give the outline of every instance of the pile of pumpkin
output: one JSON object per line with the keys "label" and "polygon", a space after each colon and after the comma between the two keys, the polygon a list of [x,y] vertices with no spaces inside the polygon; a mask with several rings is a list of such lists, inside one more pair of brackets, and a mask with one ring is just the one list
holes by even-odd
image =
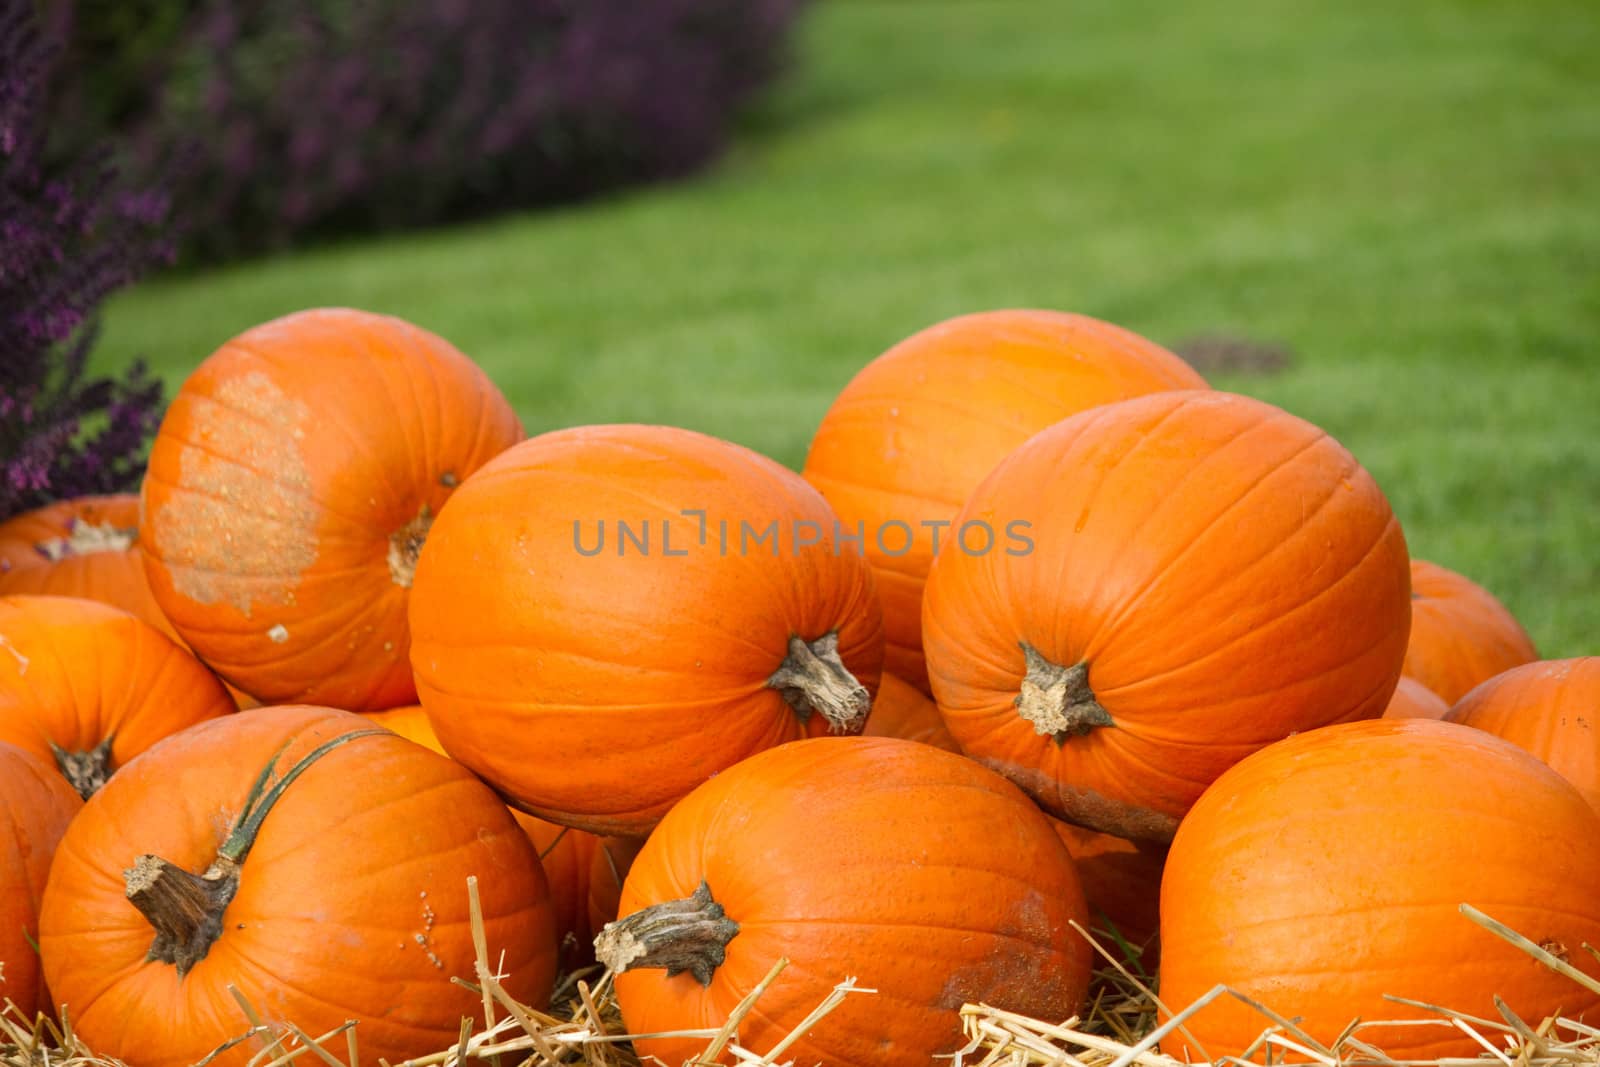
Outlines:
{"label": "pile of pumpkin", "polygon": [[[1593,975],[1600,936],[1600,659],[1540,662],[1523,629],[1491,595],[1465,578],[1412,558],[1385,496],[1353,456],[1321,429],[1263,402],[1211,389],[1182,359],[1131,332],[1083,316],[1027,310],[966,315],[918,332],[864,367],[825,415],[802,475],[730,442],[659,425],[576,426],[527,438],[512,408],[477,366],[441,338],[389,316],[316,309],[251,328],[204,361],[179,390],[158,432],[139,497],[69,501],[0,526],[0,992],[26,1010],[65,1011],[88,1046],[141,1067],[192,1064],[241,1031],[240,1000],[314,1034],[357,1019],[363,1056],[396,1062],[449,1046],[477,1007],[466,878],[479,881],[484,932],[508,994],[543,1005],[558,971],[604,963],[628,1026],[641,1054],[675,1064],[704,1046],[669,1033],[719,1025],[782,956],[792,961],[741,1024],[744,1047],[770,1048],[846,976],[876,994],[851,998],[786,1051],[797,1063],[919,1065],[962,1045],[957,1009],[968,1001],[1057,1020],[1081,1009],[1093,951],[1077,927],[1091,927],[1158,979],[1171,1008],[1226,982],[1331,1042],[1354,1020],[1421,1018],[1388,994],[1489,1015],[1497,996],[1525,1020],[1598,1012],[1600,998],[1461,917],[1469,902]],[[1241,1054],[1264,1026],[1244,1005],[1224,997],[1162,1047],[1192,1059]],[[1411,1060],[1482,1051],[1457,1028],[1421,1024],[1385,1030],[1389,1055]],[[245,1042],[214,1062],[244,1064],[257,1049]]]}

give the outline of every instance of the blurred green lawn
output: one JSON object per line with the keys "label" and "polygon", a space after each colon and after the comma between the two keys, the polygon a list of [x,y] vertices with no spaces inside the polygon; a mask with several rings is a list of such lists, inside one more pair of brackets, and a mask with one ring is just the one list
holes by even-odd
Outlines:
{"label": "blurred green lawn", "polygon": [[167,277],[117,299],[96,358],[111,366],[143,353],[174,385],[221,341],[254,323],[306,306],[344,304],[399,314],[443,334],[481,362],[520,409],[530,432],[583,422],[650,421],[693,427],[740,441],[797,467],[826,405],[858,367],[905,334],[955,313],[1000,306],[1051,306],[1105,317],[1167,343],[1218,332],[1289,345],[1294,364],[1276,376],[1210,375],[1213,384],[1262,397],[1327,427],[1377,475],[1401,517],[1413,553],[1475,576],[1513,607],[1547,657],[1600,653],[1600,77],[1600,5],[1459,0],[1198,4],[1145,0],[1104,5],[1031,0],[824,0],[805,22],[795,74],[751,117],[731,154],[704,179],[601,203],[432,233],[349,243],[200,275]]}

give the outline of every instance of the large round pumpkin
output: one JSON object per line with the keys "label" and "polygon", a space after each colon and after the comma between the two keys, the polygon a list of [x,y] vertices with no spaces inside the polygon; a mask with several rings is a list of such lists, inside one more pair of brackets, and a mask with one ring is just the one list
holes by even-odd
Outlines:
{"label": "large round pumpkin", "polygon": [[1412,627],[1403,671],[1442,698],[1448,705],[1456,702],[1477,684],[1513,667],[1538,659],[1533,643],[1519,622],[1491,592],[1460,574],[1425,560],[1411,561],[1412,596]]}
{"label": "large round pumpkin", "polygon": [[1400,679],[1382,717],[1392,719],[1416,718],[1444,719],[1451,707],[1440,697],[1415,679],[1403,675]]}
{"label": "large round pumpkin", "polygon": [[170,734],[236,710],[234,701],[217,677],[174,641],[142,619],[98,601],[66,597],[26,595],[0,598],[0,740],[20,747],[53,765],[86,798],[128,761]]}
{"label": "large round pumpkin", "polygon": [[396,318],[334,308],[293,314],[246,331],[205,360],[175,395],[152,446],[143,492],[141,537],[151,589],[162,610],[197,654],[237,687],[268,703],[303,701],[365,711],[416,702],[407,654],[406,604],[418,552],[446,499],[478,466],[523,436],[514,411],[481,370],[443,339]]}
{"label": "large round pumpkin", "polygon": [[[177,735],[130,764],[85,806],[60,844],[42,905],[40,946],[48,985],[82,1039],[99,1053],[150,1067],[185,1067],[250,1027],[228,987],[236,987],[264,1018],[291,1021],[313,1035],[356,1019],[363,1059],[394,1063],[445,1048],[457,1038],[461,1016],[480,1012],[479,996],[452,983],[475,973],[467,878],[477,876],[488,947],[508,993],[531,1005],[546,1003],[554,974],[555,938],[545,882],[532,847],[494,794],[458,765],[346,712],[303,705],[230,716]],[[213,1062],[243,1065],[271,1039],[258,1037]]]}
{"label": "large round pumpkin", "polygon": [[1513,668],[1475,687],[1448,712],[1448,721],[1480,729],[1518,745],[1546,763],[1577,787],[1593,809],[1600,813],[1600,656],[1538,662]]}
{"label": "large round pumpkin", "polygon": [[959,747],[944,725],[936,704],[919,690],[895,676],[885,672],[881,677],[879,690],[875,698],[863,733],[867,736],[896,737],[926,743],[950,752],[960,752]]}
{"label": "large round pumpkin", "polygon": [[38,936],[38,911],[56,845],[83,802],[49,764],[14,746],[0,742],[0,1000],[12,1000],[29,1023],[37,1011],[48,1008],[35,944]]}
{"label": "large round pumpkin", "polygon": [[928,691],[921,636],[921,590],[938,546],[951,536],[949,525],[975,487],[999,461],[1035,433],[1061,419],[1094,406],[1160,390],[1206,388],[1205,380],[1176,355],[1126,329],[1082,315],[1046,310],[1008,309],[964,315],[933,325],[901,341],[863,368],[837,397],[813,438],[802,473],[828,499],[849,531],[859,530],[882,597],[887,640],[885,669]]}
{"label": "large round pumpkin", "polygon": [[591,426],[548,433],[512,448],[465,483],[435,523],[418,567],[411,608],[416,678],[423,703],[446,750],[531,814],[600,834],[643,836],[692,787],[754,752],[807,735],[859,731],[878,683],[882,652],[881,614],[864,557],[834,540],[834,516],[817,492],[792,472],[747,449],[687,430],[647,426]]}
{"label": "large round pumpkin", "polygon": [[[1380,720],[1334,726],[1287,739],[1243,761],[1218,780],[1187,816],[1170,850],[1161,895],[1161,995],[1176,1012],[1221,982],[1297,1023],[1317,1041],[1331,1044],[1352,1021],[1433,1019],[1436,1024],[1365,1029],[1356,1036],[1401,1061],[1480,1055],[1481,1045],[1425,1010],[1386,997],[1408,998],[1485,1018],[1497,1018],[1496,996],[1533,1025],[1556,1011],[1594,1019],[1600,998],[1469,920],[1458,907],[1469,903],[1593,976],[1600,964],[1583,946],[1600,943],[1600,819],[1558,775],[1509,743],[1454,724],[1425,720]],[[1200,1049],[1175,1036],[1163,1049],[1196,1060],[1240,1055],[1272,1022],[1232,997],[1222,996],[1186,1022]]]}
{"label": "large round pumpkin", "polygon": [[[970,1000],[1043,1018],[1064,1019],[1076,1011],[1087,986],[1090,946],[1069,923],[1087,921],[1083,894],[1071,860],[1047,821],[1018,789],[971,761],[923,744],[890,738],[819,738],[800,741],[754,756],[699,787],[669,813],[645,844],[624,884],[620,918],[596,939],[597,956],[612,969],[624,1022],[636,1034],[718,1026],[782,956],[791,961],[739,1028],[742,1046],[767,1052],[848,976],[876,993],[848,999],[785,1052],[784,1059],[844,1067],[920,1067],[963,1046],[958,1007]],[[707,1043],[645,1038],[636,1043],[641,1057],[681,1064]]]}
{"label": "large round pumpkin", "polygon": [[958,522],[973,534],[945,545],[931,573],[924,604],[924,635],[934,692],[947,726],[965,752],[1018,782],[1051,812],[1082,826],[1131,838],[1169,840],[1179,818],[1216,776],[1248,753],[1299,730],[1382,714],[1399,676],[1409,624],[1408,558],[1402,533],[1381,490],[1356,460],[1324,431],[1265,403],[1219,391],[1159,393],[1084,412],[1043,431],[1006,459],[971,497]]}

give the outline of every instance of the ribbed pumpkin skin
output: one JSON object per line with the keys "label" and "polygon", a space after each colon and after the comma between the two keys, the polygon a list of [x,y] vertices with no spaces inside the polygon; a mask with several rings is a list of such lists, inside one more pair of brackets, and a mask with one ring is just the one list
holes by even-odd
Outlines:
{"label": "ribbed pumpkin skin", "polygon": [[618,919],[623,885],[633,863],[644,846],[645,838],[608,837],[598,839],[591,856],[587,887],[587,894],[590,941],[608,923]]}
{"label": "ribbed pumpkin skin", "polygon": [[12,1000],[30,1023],[36,1012],[49,1007],[40,972],[38,953],[29,941],[38,937],[38,911],[55,849],[70,821],[83,805],[79,797],[56,772],[55,767],[11,745],[0,743],[0,976],[0,998]]}
{"label": "ribbed pumpkin skin", "polygon": [[[1339,725],[1288,739],[1243,761],[1216,782],[1185,819],[1170,850],[1161,897],[1161,996],[1176,1012],[1221,981],[1291,1018],[1322,1043],[1332,1042],[1351,1020],[1437,1019],[1437,1015],[1383,999],[1387,993],[1496,1019],[1495,995],[1530,1022],[1557,1012],[1593,1018],[1600,999],[1469,921],[1457,908],[1467,902],[1539,943],[1560,945],[1569,962],[1593,976],[1600,966],[1581,944],[1600,944],[1600,820],[1559,776],[1510,744],[1451,723],[1381,720]],[[1186,1025],[1211,1057],[1240,1054],[1271,1023],[1225,996],[1198,1012]],[[1359,1036],[1401,1061],[1478,1055],[1482,1047],[1457,1030],[1433,1025],[1364,1030]],[[1185,1043],[1175,1038],[1162,1048],[1182,1058]]]}
{"label": "ribbed pumpkin skin", "polygon": [[1545,762],[1575,786],[1596,812],[1600,814],[1600,656],[1528,663],[1502,673],[1472,689],[1448,712],[1448,721],[1483,730],[1519,746]]}
{"label": "ribbed pumpkin skin", "polygon": [[[41,912],[41,949],[51,991],[69,1008],[76,1032],[98,1052],[150,1067],[184,1067],[249,1028],[227,986],[235,985],[265,1017],[291,1020],[314,1035],[356,1018],[363,1061],[400,1060],[444,1048],[456,1038],[461,1016],[481,1010],[478,998],[450,981],[474,973],[466,877],[477,875],[488,943],[497,960],[503,950],[507,991],[533,1005],[545,1003],[555,971],[555,937],[545,883],[532,847],[494,794],[455,763],[385,733],[359,737],[327,753],[295,780],[267,816],[240,870],[239,890],[224,912],[220,937],[181,980],[172,964],[146,959],[153,928],[125,898],[123,871],[148,852],[198,874],[210,864],[257,776],[287,741],[277,766],[286,769],[324,740],[372,726],[351,713],[287,705],[205,724],[131,763],[85,806],[59,847]],[[223,1055],[216,1063],[242,1065],[260,1049],[254,1040]],[[129,1026],[136,1019],[161,1020],[161,1025]]]}
{"label": "ribbed pumpkin skin", "polygon": [[14,744],[55,768],[52,744],[69,753],[89,753],[110,738],[110,770],[114,771],[163,738],[200,722],[235,712],[237,707],[220,680],[179,644],[140,618],[98,601],[56,596],[0,597],[0,742]]}
{"label": "ribbed pumpkin skin", "polygon": [[523,437],[515,412],[480,369],[443,339],[398,319],[347,309],[319,309],[286,316],[246,331],[205,360],[178,390],[153,443],[143,490],[142,542],[152,593],[185,641],[230,683],[268,703],[307,702],[366,711],[417,702],[407,657],[408,542],[476,467]]}
{"label": "ribbed pumpkin skin", "polygon": [[1476,685],[1506,670],[1538,659],[1537,651],[1526,631],[1505,606],[1486,589],[1462,575],[1425,560],[1412,560],[1412,626],[1403,673],[1416,679],[1451,706]]}
{"label": "ribbed pumpkin skin", "polygon": [[149,589],[138,550],[138,496],[132,493],[82,497],[58,502],[16,516],[0,524],[0,595],[31,594],[86,598],[120,607],[175,638],[176,632],[160,610]]}
{"label": "ribbed pumpkin skin", "polygon": [[[1160,390],[1207,388],[1204,379],[1177,356],[1129,330],[1086,316],[1049,310],[1009,309],[965,315],[936,324],[901,341],[863,368],[838,396],[813,438],[802,474],[823,493],[849,531],[864,523],[867,553],[882,597],[887,639],[885,669],[929,693],[921,635],[921,590],[935,553],[935,528],[921,524],[952,521],[975,487],[999,461],[1035,433],[1061,419],[1094,406]],[[908,551],[896,556],[906,534],[895,529],[886,533],[886,547],[878,546],[875,533],[887,522],[905,522],[915,535]]]}
{"label": "ribbed pumpkin skin", "polygon": [[[546,879],[558,936],[563,942],[562,963],[584,962],[595,932],[589,921],[590,873],[600,839],[588,833],[563,827],[511,809],[511,813],[539,856]],[[438,740],[423,708],[419,704],[364,714],[363,718],[376,723],[441,755],[448,755]]]}
{"label": "ribbed pumpkin skin", "polygon": [[[1401,529],[1381,491],[1352,455],[1323,431],[1264,402],[1216,391],[1158,393],[1085,412],[1042,432],[1005,460],[972,496],[959,521],[982,519],[998,530],[1017,520],[1028,522],[1032,551],[1002,544],[989,554],[943,551],[931,571],[924,604],[924,635],[935,696],[948,728],[966,753],[1023,785],[1049,812],[1095,830],[1168,841],[1177,820],[1220,773],[1247,754],[1295,731],[1382,714],[1399,676],[1409,624],[1408,557]],[[1024,642],[1059,668],[1086,664],[1088,687],[1113,723],[1059,741],[1021,716],[1017,704],[1027,670]]]}
{"label": "ribbed pumpkin skin", "polygon": [[925,743],[950,752],[960,752],[959,746],[946,728],[935,704],[919,690],[895,676],[886,673],[881,676],[880,685],[863,734],[867,736],[896,737]]}
{"label": "ribbed pumpkin skin", "polygon": [[1445,718],[1451,707],[1440,697],[1417,680],[1403,675],[1400,680],[1382,717],[1390,719],[1420,718],[1437,720]]}
{"label": "ribbed pumpkin skin", "polygon": [[[740,1028],[741,1043],[754,1051],[770,1049],[848,975],[878,994],[852,997],[787,1051],[784,1058],[839,1067],[925,1067],[931,1056],[962,1047],[958,1007],[977,1001],[1043,1018],[1065,1018],[1076,1010],[1087,987],[1090,946],[1068,923],[1087,919],[1082,893],[1071,861],[1048,822],[1016,788],[969,760],[921,744],[888,738],[819,738],[793,743],[753,757],[703,785],[671,811],[645,845],[625,882],[620,911],[625,917],[650,904],[689,898],[703,879],[739,929],[706,988],[687,972],[668,979],[664,970],[633,970],[616,976],[616,988],[626,1024],[635,1032],[718,1026],[781,956],[792,961]],[[641,1055],[677,1064],[704,1049],[705,1041],[642,1040],[636,1045]]]}
{"label": "ribbed pumpkin skin", "polygon": [[[1154,959],[1153,948],[1159,926],[1159,895],[1167,848],[1148,842],[1137,842],[1091,831],[1052,818],[1052,825],[1072,856],[1089,906],[1091,929],[1101,930],[1107,920],[1130,946],[1146,950],[1140,961],[1148,966]],[[1107,947],[1115,954],[1118,950],[1114,941],[1107,938]]]}
{"label": "ribbed pumpkin skin", "polygon": [[[655,426],[589,426],[543,434],[508,451],[465,483],[434,526],[421,560],[412,599],[413,661],[421,699],[446,750],[526,811],[556,822],[606,835],[645,835],[673,803],[709,776],[765,748],[830,729],[819,713],[804,723],[768,680],[785,660],[791,636],[812,642],[836,632],[843,665],[870,692],[877,688],[882,656],[881,614],[866,561],[832,542],[834,516],[823,499],[797,475],[747,449],[690,431]],[[789,531],[800,520],[821,540],[796,551],[786,531],[778,553],[738,544],[739,524]],[[618,555],[614,523],[650,524],[650,553],[629,546]],[[576,539],[593,549],[601,520],[611,538],[598,555],[581,555]],[[708,541],[699,543],[700,522],[682,509],[705,510]],[[731,530],[727,553],[720,548],[720,522]],[[663,544],[660,523],[671,523]]]}

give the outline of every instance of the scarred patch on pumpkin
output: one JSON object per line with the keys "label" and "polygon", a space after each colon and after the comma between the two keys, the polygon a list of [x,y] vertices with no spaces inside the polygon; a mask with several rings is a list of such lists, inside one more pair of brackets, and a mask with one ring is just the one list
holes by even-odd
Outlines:
{"label": "scarred patch on pumpkin", "polygon": [[980,762],[1012,781],[1030,795],[1045,810],[1069,823],[1134,841],[1144,841],[1167,844],[1173,840],[1179,820],[1168,814],[1119,801],[1093,790],[1069,786],[1037,768],[990,757],[978,757]]}
{"label": "scarred patch on pumpkin", "polygon": [[300,445],[308,410],[303,402],[285,394],[266,374],[258,371],[223,382],[211,396],[190,395],[190,437],[182,447],[179,482],[152,518],[153,549],[169,571],[176,591],[203,605],[226,602],[249,618],[253,604],[269,600],[290,605],[302,573],[315,562],[317,509]]}

